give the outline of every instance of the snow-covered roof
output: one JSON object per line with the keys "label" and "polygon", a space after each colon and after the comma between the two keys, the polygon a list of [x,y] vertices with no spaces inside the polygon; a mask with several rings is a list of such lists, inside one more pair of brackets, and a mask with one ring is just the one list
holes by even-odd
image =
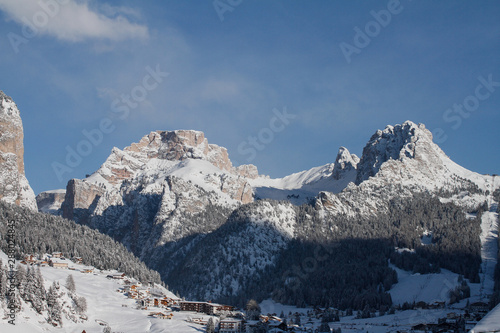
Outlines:
{"label": "snow-covered roof", "polygon": [[57,258],[51,258],[50,261],[54,262],[52,263],[68,264],[68,260]]}
{"label": "snow-covered roof", "polygon": [[496,332],[500,332],[500,304],[498,304],[495,308],[488,313],[470,332],[471,333],[477,333]]}

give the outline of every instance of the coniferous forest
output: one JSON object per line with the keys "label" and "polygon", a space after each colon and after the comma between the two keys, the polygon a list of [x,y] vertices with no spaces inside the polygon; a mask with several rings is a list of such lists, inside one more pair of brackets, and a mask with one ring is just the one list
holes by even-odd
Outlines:
{"label": "coniferous forest", "polygon": [[158,273],[147,268],[145,264],[132,254],[125,247],[108,236],[90,228],[60,217],[31,211],[28,209],[0,202],[0,248],[6,253],[8,248],[7,237],[7,223],[11,221],[15,222],[14,232],[15,240],[14,254],[17,259],[22,259],[24,254],[40,255],[55,252],[61,252],[69,258],[77,256],[82,258],[84,264],[91,265],[99,269],[115,269],[144,282],[162,283]]}

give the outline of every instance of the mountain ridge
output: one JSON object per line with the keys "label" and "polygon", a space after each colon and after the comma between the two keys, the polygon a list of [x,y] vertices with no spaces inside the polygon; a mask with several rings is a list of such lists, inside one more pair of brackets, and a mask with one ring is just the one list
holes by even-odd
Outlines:
{"label": "mountain ridge", "polygon": [[[160,272],[164,281],[190,298],[204,298],[239,303],[243,297],[253,293],[259,280],[263,287],[257,297],[264,297],[263,293],[277,292],[262,277],[275,275],[295,250],[312,251],[315,243],[322,244],[338,243],[341,248],[332,252],[345,256],[353,245],[345,237],[360,237],[355,246],[375,246],[378,264],[372,270],[391,276],[387,263],[389,238],[401,247],[416,246],[420,261],[431,260],[434,265],[447,265],[434,256],[445,250],[450,238],[468,250],[463,258],[472,265],[470,269],[457,272],[468,276],[472,281],[492,279],[491,274],[478,277],[480,254],[478,244],[486,244],[476,231],[478,220],[469,226],[465,224],[465,212],[471,215],[491,199],[491,193],[500,187],[500,177],[477,174],[454,163],[432,140],[432,134],[422,125],[407,121],[375,132],[368,141],[360,158],[341,146],[334,162],[277,179],[259,175],[257,167],[250,165],[234,167],[225,148],[209,143],[202,132],[187,130],[152,132],[124,149],[115,148],[98,170],[85,179],[69,180],[60,212],[63,216],[95,228],[121,242],[154,269]],[[448,216],[450,209],[455,214],[440,222],[421,221],[416,224],[411,215],[405,215],[406,207],[424,207],[428,216]],[[463,224],[468,234],[460,239],[453,233],[446,236],[440,223],[452,223]],[[428,254],[418,239],[428,231],[437,235],[435,251]],[[386,220],[400,215],[407,220],[399,227],[388,225]],[[367,283],[366,288],[381,282],[389,288],[394,281],[374,279]],[[390,304],[385,291],[377,294],[378,304]],[[284,295],[281,301],[300,303],[300,297]],[[198,286],[196,278],[185,272],[195,272],[204,282]],[[380,225],[381,231],[374,230],[372,225]],[[336,266],[344,263],[331,259]],[[383,239],[371,239],[377,235]]]}

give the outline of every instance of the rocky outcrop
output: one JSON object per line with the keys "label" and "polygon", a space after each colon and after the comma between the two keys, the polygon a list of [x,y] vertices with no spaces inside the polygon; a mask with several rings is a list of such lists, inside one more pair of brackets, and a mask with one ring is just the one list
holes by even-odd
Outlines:
{"label": "rocky outcrop", "polygon": [[33,210],[37,209],[34,193],[29,184],[25,176],[24,165],[23,127],[19,111],[17,106],[11,98],[0,91],[0,200],[18,205],[27,207]]}
{"label": "rocky outcrop", "polygon": [[181,161],[187,159],[200,159],[207,160],[215,166],[222,170],[231,171],[232,165],[226,149],[213,144],[209,144],[203,132],[191,130],[176,130],[174,131],[160,131],[152,132],[141,139],[138,143],[134,143],[130,146],[125,148],[124,151],[128,152],[133,156],[141,160],[155,158],[173,161]]}
{"label": "rocky outcrop", "polygon": [[355,154],[350,154],[346,147],[340,147],[335,161],[332,176],[334,180],[339,180],[347,175],[345,174],[351,173],[356,170],[357,170],[357,166],[360,160]]}
{"label": "rocky outcrop", "polygon": [[36,197],[36,201],[39,212],[48,213],[55,215],[58,215],[63,201],[64,203],[66,190],[62,189],[57,190],[46,191],[39,193]]}
{"label": "rocky outcrop", "polygon": [[68,182],[65,195],[65,199],[61,207],[63,217],[74,220],[82,224],[89,224],[90,215],[93,209],[91,206],[95,206],[100,198],[105,193],[105,189],[98,185],[88,182],[76,179],[73,179]]}
{"label": "rocky outcrop", "polygon": [[259,176],[257,166],[250,164],[247,165],[242,165],[235,168],[234,169],[233,173],[249,179],[255,179]]}

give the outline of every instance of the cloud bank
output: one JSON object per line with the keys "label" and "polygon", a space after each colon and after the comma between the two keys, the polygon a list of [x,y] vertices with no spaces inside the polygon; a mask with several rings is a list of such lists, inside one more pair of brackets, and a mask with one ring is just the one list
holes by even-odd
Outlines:
{"label": "cloud bank", "polygon": [[109,5],[103,5],[98,8],[91,8],[88,1],[66,0],[0,0],[0,8],[5,14],[7,18],[21,24],[25,30],[32,29],[41,34],[52,36],[64,41],[79,42],[91,39],[105,39],[113,41],[120,41],[128,39],[146,39],[150,36],[147,26],[135,23],[130,20],[140,16],[134,9],[123,7],[113,7]]}

